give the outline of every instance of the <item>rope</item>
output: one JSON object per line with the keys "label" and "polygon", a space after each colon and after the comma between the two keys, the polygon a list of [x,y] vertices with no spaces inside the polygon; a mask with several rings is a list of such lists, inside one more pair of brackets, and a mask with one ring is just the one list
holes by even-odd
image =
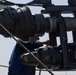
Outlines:
{"label": "rope", "polygon": [[[9,68],[9,66],[4,65],[0,65],[0,67]],[[47,71],[44,69],[36,69],[36,71]]]}
{"label": "rope", "polygon": [[41,70],[40,68],[39,75],[41,75]]}
{"label": "rope", "polygon": [[25,50],[35,58],[46,70],[52,75],[54,75],[47,67],[47,66],[40,61],[33,53],[32,54],[28,48],[27,48],[20,42],[7,30],[1,23],[0,26],[12,37],[23,49],[24,47],[24,51]]}
{"label": "rope", "polygon": [[1,65],[0,66],[1,67],[9,68],[9,66]]}

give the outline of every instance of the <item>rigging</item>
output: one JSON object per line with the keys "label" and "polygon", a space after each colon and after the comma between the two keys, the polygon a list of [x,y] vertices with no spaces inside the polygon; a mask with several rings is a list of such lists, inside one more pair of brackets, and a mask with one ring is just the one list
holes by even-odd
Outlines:
{"label": "rigging", "polygon": [[[16,5],[20,7],[16,10],[14,8],[10,7],[3,8],[3,11],[0,11],[0,26],[3,28],[0,28],[0,34],[1,34],[6,37],[13,37],[14,40],[19,43],[22,47],[28,51],[29,53],[25,55],[25,53],[22,57],[21,60],[22,60],[24,64],[31,65],[33,64],[34,62],[34,66],[37,66],[39,68],[43,68],[43,66],[44,66],[49,73],[53,75],[53,73],[49,69],[58,71],[65,70],[71,70],[76,69],[76,38],[76,0],[68,0],[68,5],[64,6],[60,5],[56,6],[53,4],[52,4],[51,0],[35,0],[26,4],[20,4],[7,1],[4,0],[0,1],[0,2],[0,4],[1,4],[5,6],[9,6]],[[35,52],[31,52],[23,45],[17,40],[14,37],[15,36],[23,40],[27,40],[28,37],[33,34],[44,34],[45,32],[49,33],[49,39],[52,46],[52,48],[47,46],[47,48],[40,48]],[[30,10],[27,6],[29,5],[34,6],[41,6],[45,9],[41,11],[41,14],[38,14],[32,15]],[[67,31],[72,31],[73,35],[73,43],[67,43],[68,38],[67,37]],[[74,17],[62,17],[61,14],[63,13],[73,13],[74,15]],[[58,46],[57,47],[56,37],[60,37],[60,45]],[[30,59],[35,59],[31,62],[32,64],[28,64],[28,61],[31,61],[28,58],[30,57]],[[46,16],[42,15],[46,13],[51,15],[48,17],[44,17]],[[34,54],[38,55],[41,58],[37,58]],[[31,54],[34,58],[33,58],[29,55]],[[27,62],[26,59],[28,59],[28,60]],[[40,65],[41,63],[42,65]],[[48,62],[45,62],[46,61]]]}

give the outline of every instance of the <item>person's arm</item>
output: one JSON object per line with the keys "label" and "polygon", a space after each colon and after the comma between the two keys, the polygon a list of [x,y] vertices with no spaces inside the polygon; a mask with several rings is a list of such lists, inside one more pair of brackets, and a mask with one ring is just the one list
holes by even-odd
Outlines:
{"label": "person's arm", "polygon": [[32,43],[32,46],[34,49],[40,47],[44,45],[51,46],[50,41],[48,40],[41,42],[36,42]]}
{"label": "person's arm", "polygon": [[34,42],[32,43],[31,44],[31,48],[33,49],[38,48],[44,45],[42,44],[44,43],[38,42]]}
{"label": "person's arm", "polygon": [[43,41],[42,44],[49,45],[51,45],[49,40],[45,40],[47,41]]}

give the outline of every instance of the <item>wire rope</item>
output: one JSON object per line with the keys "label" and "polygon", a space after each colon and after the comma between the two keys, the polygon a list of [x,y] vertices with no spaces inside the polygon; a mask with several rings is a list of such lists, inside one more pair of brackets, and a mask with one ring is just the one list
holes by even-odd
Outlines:
{"label": "wire rope", "polygon": [[0,26],[12,37],[23,49],[24,47],[24,51],[25,50],[37,60],[48,72],[52,75],[54,75],[47,67],[47,66],[40,61],[32,52],[31,54],[31,51],[27,48],[19,41],[7,30],[0,22]]}

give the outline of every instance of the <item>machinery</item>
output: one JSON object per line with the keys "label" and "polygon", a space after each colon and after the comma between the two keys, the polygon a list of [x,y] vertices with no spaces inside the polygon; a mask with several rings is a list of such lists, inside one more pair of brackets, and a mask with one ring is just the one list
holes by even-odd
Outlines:
{"label": "machinery", "polygon": [[[6,5],[16,5],[20,7],[16,10],[15,9],[11,7],[3,8],[4,9],[0,11],[0,23],[15,36],[23,40],[27,40],[30,35],[35,34],[44,34],[45,32],[49,33],[49,39],[52,46],[52,48],[47,46],[46,48],[40,48],[36,50],[38,51],[30,52],[33,54],[41,61],[50,69],[55,71],[68,70],[72,70],[76,69],[76,0],[68,0],[68,5],[56,5],[52,4],[51,0],[35,0],[31,2],[26,4],[18,4],[6,1],[2,1],[1,4]],[[31,65],[36,66],[43,69],[44,67],[34,58],[29,54],[31,53],[27,53],[27,54],[22,55],[21,59],[23,64]],[[41,14],[37,14],[33,15],[32,14],[30,10],[27,6],[41,6],[45,9],[43,10],[41,10]],[[67,42],[68,38],[67,37],[67,33],[68,31],[72,31],[73,43],[69,43]],[[0,26],[0,34],[1,34],[6,37],[12,37],[5,31]],[[61,15],[62,13],[67,14],[71,13],[75,16],[73,17],[62,17]],[[58,47],[57,44],[56,37],[60,37],[60,44]],[[46,17],[42,14],[49,14],[49,17]]]}

